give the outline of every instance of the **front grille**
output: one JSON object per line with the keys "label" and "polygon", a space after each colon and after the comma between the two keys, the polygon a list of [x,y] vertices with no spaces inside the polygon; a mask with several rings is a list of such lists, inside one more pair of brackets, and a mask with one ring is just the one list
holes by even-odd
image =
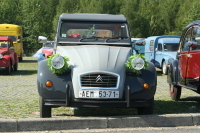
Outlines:
{"label": "front grille", "polygon": [[95,74],[97,73],[93,74],[89,73],[91,74],[85,74],[80,76],[81,87],[92,87],[107,88],[112,88],[117,87],[118,77],[117,75],[101,73]]}

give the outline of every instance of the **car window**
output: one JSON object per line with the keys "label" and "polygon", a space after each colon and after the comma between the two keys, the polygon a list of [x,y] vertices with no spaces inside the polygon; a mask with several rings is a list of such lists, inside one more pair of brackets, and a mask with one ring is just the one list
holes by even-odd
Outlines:
{"label": "car window", "polygon": [[64,39],[74,41],[79,41],[81,38],[81,41],[85,39],[89,39],[90,41],[94,41],[98,40],[101,41],[105,41],[105,39],[112,38],[112,40],[114,39],[119,40],[119,37],[123,37],[123,40],[128,40],[129,37],[128,32],[128,28],[126,23],[109,23],[85,22],[79,22],[73,23],[63,22],[61,26],[60,35],[61,38]]}
{"label": "car window", "polygon": [[159,42],[157,51],[162,51],[162,44],[160,43]]}
{"label": "car window", "polygon": [[0,47],[3,48],[8,47],[8,42],[4,41],[0,41]]}
{"label": "car window", "polygon": [[200,48],[200,28],[198,27],[194,27],[192,33],[192,40],[197,42],[198,46],[196,47],[192,47],[192,50],[199,50]]}
{"label": "car window", "polygon": [[191,29],[189,29],[186,34],[185,37],[185,39],[184,37],[182,41],[183,41],[182,45],[183,43],[182,50],[183,51],[188,51],[188,42],[190,39],[191,33]]}
{"label": "car window", "polygon": [[154,40],[151,40],[150,43],[149,50],[152,51],[153,51],[154,47]]}

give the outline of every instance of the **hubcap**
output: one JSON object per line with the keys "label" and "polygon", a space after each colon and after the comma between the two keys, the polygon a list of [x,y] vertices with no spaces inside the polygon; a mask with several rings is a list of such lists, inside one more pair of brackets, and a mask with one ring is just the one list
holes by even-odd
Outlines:
{"label": "hubcap", "polygon": [[166,71],[166,66],[164,62],[163,64],[163,73],[167,72]]}

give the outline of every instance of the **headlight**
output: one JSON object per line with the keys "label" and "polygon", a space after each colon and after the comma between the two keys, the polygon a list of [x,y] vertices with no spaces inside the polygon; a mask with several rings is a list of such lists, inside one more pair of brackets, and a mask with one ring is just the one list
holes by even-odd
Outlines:
{"label": "headlight", "polygon": [[168,63],[172,64],[170,63],[172,63],[174,59],[172,58],[171,57],[168,61]]}
{"label": "headlight", "polygon": [[64,59],[60,56],[55,56],[54,58],[53,56],[52,62],[51,62],[53,67],[56,69],[59,69],[63,67],[64,65]]}
{"label": "headlight", "polygon": [[0,59],[4,58],[3,57],[2,53],[1,55],[0,53]]}
{"label": "headlight", "polygon": [[141,70],[144,66],[144,62],[145,63],[143,59],[139,57],[135,57],[132,61],[131,64],[133,68],[137,70]]}

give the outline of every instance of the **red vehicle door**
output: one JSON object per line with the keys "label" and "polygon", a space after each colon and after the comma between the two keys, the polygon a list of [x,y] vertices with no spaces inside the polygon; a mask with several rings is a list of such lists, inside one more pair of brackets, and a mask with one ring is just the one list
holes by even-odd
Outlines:
{"label": "red vehicle door", "polygon": [[182,36],[180,44],[180,49],[179,47],[180,52],[178,56],[179,58],[179,64],[180,80],[180,84],[186,85],[185,84],[185,83],[187,75],[187,71],[188,57],[188,52],[189,48],[188,45],[188,41],[190,41],[191,34],[191,30],[193,29],[189,28],[185,33],[185,34],[186,35]]}
{"label": "red vehicle door", "polygon": [[198,26],[193,26],[192,29],[191,40],[197,42],[198,45],[194,47],[192,46],[189,48],[188,53],[188,58],[187,73],[186,84],[192,87],[193,88],[195,87],[196,89],[197,84],[195,84],[199,82],[200,72],[200,59],[199,61],[200,57],[200,27]]}

